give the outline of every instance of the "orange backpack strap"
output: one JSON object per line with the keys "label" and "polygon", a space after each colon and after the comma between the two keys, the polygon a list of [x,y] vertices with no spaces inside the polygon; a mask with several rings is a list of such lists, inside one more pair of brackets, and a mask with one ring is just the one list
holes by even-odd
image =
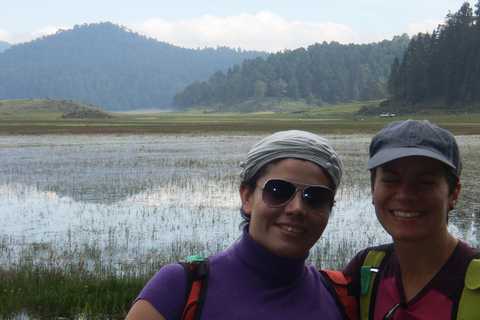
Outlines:
{"label": "orange backpack strap", "polygon": [[205,297],[208,280],[209,268],[209,260],[202,258],[198,255],[187,258],[187,262],[182,262],[180,263],[184,268],[186,272],[187,282],[187,294],[185,306],[181,320],[195,320],[200,319],[202,309]]}
{"label": "orange backpack strap", "polygon": [[323,270],[319,270],[322,275],[327,281],[330,290],[344,316],[345,319],[356,320],[358,319],[357,302],[355,297],[348,294],[348,285],[351,281],[351,278],[343,275],[342,271]]}

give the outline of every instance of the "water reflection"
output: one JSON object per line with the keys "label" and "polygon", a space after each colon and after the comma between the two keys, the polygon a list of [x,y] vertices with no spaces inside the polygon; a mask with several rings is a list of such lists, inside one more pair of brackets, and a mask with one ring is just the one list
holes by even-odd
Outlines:
{"label": "water reflection", "polygon": [[[159,257],[165,262],[175,261],[192,253],[211,254],[224,250],[239,234],[238,165],[244,155],[262,136],[205,135],[149,136],[26,136],[4,137],[0,143],[2,161],[0,165],[0,200],[3,206],[0,215],[0,261],[5,264],[25,259],[65,261],[87,258],[122,269],[126,266],[138,266],[139,262]],[[371,202],[369,173],[364,169],[370,136],[327,136],[344,161],[345,173],[333,215],[323,236],[312,252],[311,259],[315,262],[321,256],[323,267],[338,266],[367,245],[374,245],[391,241],[376,220]],[[454,235],[474,245],[479,243],[478,233],[480,199],[478,188],[480,137],[463,136],[457,138],[466,161],[462,177],[463,187],[460,200],[450,219],[450,229]]]}

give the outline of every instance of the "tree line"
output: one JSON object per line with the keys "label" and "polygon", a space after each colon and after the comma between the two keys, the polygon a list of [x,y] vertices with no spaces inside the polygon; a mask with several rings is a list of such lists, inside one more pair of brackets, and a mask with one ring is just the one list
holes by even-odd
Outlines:
{"label": "tree line", "polygon": [[445,23],[438,26],[436,30],[431,33],[424,34],[420,33],[413,37],[401,60],[397,57],[394,61],[388,83],[388,90],[394,105],[401,106],[405,109],[421,106],[427,106],[435,108],[459,109],[474,105],[480,101],[480,0],[473,9],[466,1],[456,13],[450,13],[446,16]]}
{"label": "tree line", "polygon": [[316,44],[303,48],[270,54],[266,59],[260,57],[244,60],[241,64],[236,64],[225,73],[221,70],[214,73],[205,81],[195,81],[173,97],[173,105],[179,109],[186,109],[193,106],[210,105],[216,105],[219,110],[226,110],[245,100],[251,100],[260,102],[264,99],[272,99],[297,101],[302,100],[309,104],[318,105],[341,103],[353,101],[363,101],[387,98],[387,85],[394,58],[403,55],[410,41],[409,36],[405,34],[378,43],[364,44],[353,44],[343,45],[336,42]]}
{"label": "tree line", "polygon": [[172,99],[175,94],[197,79],[208,79],[209,75],[218,70],[225,70],[229,67],[246,59],[269,56],[267,52],[248,51],[228,47],[186,49],[143,36],[109,22],[105,23],[77,25],[70,30],[60,30],[54,35],[42,37],[30,42],[14,45],[0,53],[0,100],[15,99],[45,98],[73,100],[92,104],[103,109],[115,111],[149,108],[158,108],[167,109],[172,108]]}

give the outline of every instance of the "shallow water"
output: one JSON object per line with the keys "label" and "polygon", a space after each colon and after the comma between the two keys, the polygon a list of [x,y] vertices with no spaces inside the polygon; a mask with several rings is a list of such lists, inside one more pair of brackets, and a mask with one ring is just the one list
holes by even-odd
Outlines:
{"label": "shallow water", "polygon": [[[0,262],[5,265],[14,264],[25,259],[53,262],[62,265],[76,259],[84,259],[123,270],[139,267],[143,261],[155,260],[173,262],[195,253],[207,255],[222,251],[240,234],[240,222],[238,188],[238,165],[251,146],[264,137],[259,135],[124,135],[48,136],[17,136],[1,137],[0,200],[2,204],[0,215]],[[337,195],[335,208],[327,229],[311,255],[313,262],[321,255],[321,267],[340,267],[354,253],[366,246],[388,242],[389,238],[377,222],[371,203],[369,173],[364,169],[370,136],[327,136],[345,164],[344,178]],[[457,138],[465,160],[462,177],[463,185],[461,198],[450,219],[450,229],[454,235],[477,247],[480,240],[476,232],[479,221],[480,199],[478,178],[480,170],[480,136],[461,136]]]}

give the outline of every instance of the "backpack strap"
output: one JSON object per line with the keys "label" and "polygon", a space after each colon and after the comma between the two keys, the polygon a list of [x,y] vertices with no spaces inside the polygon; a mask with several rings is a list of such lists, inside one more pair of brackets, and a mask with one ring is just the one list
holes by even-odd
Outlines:
{"label": "backpack strap", "polygon": [[342,271],[323,270],[319,270],[322,276],[327,280],[328,288],[330,292],[335,299],[336,303],[343,315],[344,319],[356,320],[358,319],[357,310],[357,302],[355,296],[348,295],[348,285],[351,281],[351,278],[343,275]]}
{"label": "backpack strap", "polygon": [[463,319],[467,320],[472,319],[478,319],[480,312],[480,253],[477,253],[468,265],[465,276],[464,286],[460,300],[458,304],[458,312],[456,313],[456,317],[454,317],[455,312],[452,312],[452,319]]}
{"label": "backpack strap", "polygon": [[187,291],[185,306],[181,320],[195,320],[200,319],[201,312],[203,307],[208,282],[209,268],[210,263],[208,258],[203,259],[200,255],[188,257],[187,262],[179,262],[185,269],[187,281]]}
{"label": "backpack strap", "polygon": [[383,245],[366,249],[364,256],[364,260],[363,265],[360,270],[360,300],[359,298],[360,319],[364,320],[373,319],[373,315],[375,304],[371,301],[375,301],[378,287],[381,277],[376,275],[382,273],[382,270],[389,257],[393,251],[394,247],[393,243],[391,244]]}

